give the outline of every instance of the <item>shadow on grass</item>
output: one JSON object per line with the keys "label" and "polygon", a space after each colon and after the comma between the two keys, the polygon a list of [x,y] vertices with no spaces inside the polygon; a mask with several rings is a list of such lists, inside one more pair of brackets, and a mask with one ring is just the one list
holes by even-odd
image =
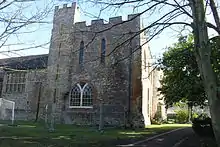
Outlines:
{"label": "shadow on grass", "polygon": [[36,123],[34,124],[28,123],[26,124],[20,124],[16,126],[4,126],[0,127],[0,147],[39,147],[48,146],[52,147],[74,146],[74,147],[81,146],[97,146],[95,147],[103,146],[107,147],[115,144],[122,143],[128,143],[142,139],[146,137],[165,132],[174,129],[184,127],[188,127],[185,125],[153,125],[148,127],[144,129],[134,129],[136,130],[128,129],[116,129],[118,128],[110,129],[106,129],[102,132],[98,132],[97,128],[87,127],[82,127],[70,125],[56,125],[56,131],[51,133],[46,129],[45,130],[44,125]]}

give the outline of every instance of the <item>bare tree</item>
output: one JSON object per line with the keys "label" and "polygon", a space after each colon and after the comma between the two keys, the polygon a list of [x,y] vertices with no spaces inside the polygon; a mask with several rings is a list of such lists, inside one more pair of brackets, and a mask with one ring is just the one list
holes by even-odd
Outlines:
{"label": "bare tree", "polygon": [[[155,36],[156,36],[166,29],[172,26],[177,25],[181,26],[183,29],[188,28],[192,31],[194,35],[195,49],[195,53],[200,72],[205,86],[205,90],[208,97],[213,127],[218,146],[220,147],[220,119],[218,118],[220,110],[220,85],[217,84],[216,74],[213,69],[210,60],[210,56],[212,48],[210,47],[209,42],[208,28],[213,29],[216,33],[216,34],[220,35],[220,25],[218,11],[215,0],[168,0],[108,0],[104,1],[98,0],[86,0],[80,2],[81,5],[86,4],[87,7],[89,3],[94,4],[100,8],[100,12],[99,12],[97,17],[100,17],[102,12],[106,10],[112,9],[116,10],[121,9],[125,6],[132,5],[134,9],[139,8],[141,11],[137,17],[141,15],[144,17],[150,17],[152,14],[154,18],[155,17],[153,21],[146,26],[140,31],[135,34],[139,34],[146,30],[149,37],[146,43]],[[213,14],[214,22],[207,22],[206,18],[208,14],[208,9]]]}
{"label": "bare tree", "polygon": [[[23,39],[24,35],[29,36],[33,34],[34,33],[36,33],[40,26],[41,25],[45,25],[52,24],[52,23],[48,18],[47,20],[48,17],[51,13],[53,9],[53,0],[49,1],[43,3],[45,4],[39,4],[39,2],[31,0],[0,0],[0,42],[1,54],[3,54],[10,57],[10,53],[21,56],[19,52],[23,50],[28,50],[32,49],[46,46],[48,43],[42,43],[36,44],[32,43],[28,40]],[[9,48],[14,48],[12,49],[7,49]]]}

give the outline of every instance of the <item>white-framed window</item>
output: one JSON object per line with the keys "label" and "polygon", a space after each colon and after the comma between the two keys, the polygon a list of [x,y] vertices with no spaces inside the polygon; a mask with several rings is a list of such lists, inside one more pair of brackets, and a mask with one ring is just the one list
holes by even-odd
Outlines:
{"label": "white-framed window", "polygon": [[25,91],[26,74],[26,73],[27,72],[9,72],[8,74],[7,72],[6,83],[6,93],[12,93],[16,92],[21,93]]}
{"label": "white-framed window", "polygon": [[92,87],[87,83],[79,83],[77,84],[71,89],[69,103],[69,108],[92,108],[93,106],[93,98]]}

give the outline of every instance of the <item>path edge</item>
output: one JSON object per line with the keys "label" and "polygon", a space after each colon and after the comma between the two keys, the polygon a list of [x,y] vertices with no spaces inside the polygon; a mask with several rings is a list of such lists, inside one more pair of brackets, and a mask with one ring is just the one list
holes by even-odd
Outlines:
{"label": "path edge", "polygon": [[185,129],[185,126],[184,128],[180,128],[176,129],[170,131],[155,135],[151,137],[147,138],[143,140],[138,141],[130,144],[124,145],[117,145],[117,147],[125,147],[134,146],[138,144],[142,144],[141,143],[149,141],[162,136],[165,135],[175,132],[181,130]]}

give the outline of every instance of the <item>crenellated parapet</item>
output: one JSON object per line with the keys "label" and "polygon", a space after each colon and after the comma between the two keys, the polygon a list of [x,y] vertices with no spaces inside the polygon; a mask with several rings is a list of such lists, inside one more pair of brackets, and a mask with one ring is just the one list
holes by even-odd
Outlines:
{"label": "crenellated parapet", "polygon": [[83,29],[94,28],[98,26],[98,27],[105,28],[107,26],[117,25],[130,24],[135,23],[136,25],[138,20],[140,23],[140,15],[138,14],[131,14],[129,15],[128,15],[126,20],[124,20],[123,21],[122,16],[113,17],[109,18],[108,22],[107,23],[102,19],[91,20],[91,22],[88,26],[86,21],[78,22],[77,22],[74,24],[75,28]]}
{"label": "crenellated parapet", "polygon": [[112,24],[117,24],[123,22],[122,17],[123,16],[119,16],[115,17],[109,18],[109,23]]}
{"label": "crenellated parapet", "polygon": [[68,4],[63,4],[63,6],[55,6],[55,13],[54,11],[55,15],[60,13],[64,13],[68,11],[69,10],[73,9],[78,8],[76,2],[75,2],[70,5],[72,6],[68,6]]}
{"label": "crenellated parapet", "polygon": [[66,4],[63,4],[63,6],[55,6],[54,15],[54,23],[61,23],[71,25],[73,25],[74,22],[79,21],[79,17],[80,13],[79,12],[79,8],[76,3],[77,2],[75,2],[70,5]]}
{"label": "crenellated parapet", "polygon": [[[74,23],[78,21],[80,21],[80,15],[79,8],[76,3],[77,2],[75,2],[70,5],[66,4],[64,4],[61,6],[55,6],[53,22],[53,28],[52,33],[55,35],[59,34],[63,34],[67,32],[70,32],[72,28]],[[57,39],[57,36],[56,37]]]}
{"label": "crenellated parapet", "polygon": [[78,16],[79,16],[79,7],[78,7],[76,2],[74,2],[70,5],[66,4],[64,4],[61,6],[55,6],[54,17],[54,25],[57,25],[55,26],[60,27],[60,24],[64,24],[63,25],[68,27],[69,28],[73,27],[77,29],[84,30],[88,30],[92,29],[93,31],[93,28],[97,30],[97,29],[102,28],[111,27],[112,25],[121,26],[125,24],[125,28],[135,27],[136,27],[136,25],[140,23],[140,14],[132,14],[128,15],[126,20],[124,20],[123,21],[122,16],[112,17],[107,21],[105,21],[102,19],[91,20],[91,24],[90,22],[88,26],[88,22],[84,21],[81,22]]}

